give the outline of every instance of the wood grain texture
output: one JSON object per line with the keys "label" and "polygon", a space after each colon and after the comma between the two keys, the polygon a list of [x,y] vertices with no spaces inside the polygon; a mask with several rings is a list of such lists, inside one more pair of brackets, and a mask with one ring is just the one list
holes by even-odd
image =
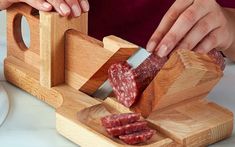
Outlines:
{"label": "wood grain texture", "polygon": [[[111,137],[105,130],[101,123],[101,118],[112,114],[119,114],[120,112],[116,109],[114,109],[107,105],[99,104],[82,110],[78,112],[78,120],[90,128],[104,136],[105,136],[115,142],[123,146],[127,145],[126,144],[120,140],[114,137]],[[154,146],[154,143],[156,143],[169,138],[164,137],[161,133],[157,132],[152,138],[144,143],[139,144],[138,146]],[[141,120],[143,120],[142,118]]]}
{"label": "wood grain texture", "polygon": [[190,99],[201,97],[204,98],[212,89],[219,81],[223,74],[218,65],[215,65],[213,61],[206,55],[203,55],[189,51],[185,50],[179,50],[172,55],[168,61],[150,84],[145,90],[142,94],[138,102],[134,105],[132,109],[138,112],[141,112],[143,116],[147,117],[151,112],[162,109],[168,106],[181,102],[185,100]]}
{"label": "wood grain texture", "polygon": [[161,132],[181,144],[185,146],[206,146],[228,137],[231,136],[233,128],[233,114],[228,110],[212,102],[208,102],[205,98],[200,100],[197,100],[166,110],[162,112],[157,112],[150,115],[148,119],[150,122],[154,123]]}
{"label": "wood grain texture", "polygon": [[[75,92],[78,94],[73,94],[71,95],[67,93],[66,96],[66,100],[61,107],[57,109],[56,118],[56,127],[58,131],[69,139],[81,146],[91,147],[96,146],[101,146],[120,147],[129,146],[116,139],[111,139],[102,128],[99,122],[100,117],[110,114],[110,112],[119,112],[115,109],[112,110],[112,107],[109,106],[107,109],[107,105],[102,105],[100,101],[95,101],[98,103],[89,107],[87,104],[82,104],[84,100],[94,100],[93,98],[78,91]],[[172,141],[172,139],[165,137],[161,133],[157,133],[147,144],[138,145],[138,146],[151,147],[175,147],[177,146],[179,147],[182,146]],[[68,92],[67,88],[60,87],[60,92],[64,91]]]}
{"label": "wood grain texture", "polygon": [[[160,112],[156,112],[150,115],[147,120],[150,122],[152,127],[158,130],[158,136],[151,141],[151,143],[144,146],[187,146],[192,147],[205,146],[212,144],[228,137],[232,134],[233,126],[233,114],[228,110],[212,102],[209,102],[204,99],[198,99],[179,105],[175,105],[175,106]],[[83,97],[88,100],[93,98],[83,94],[78,94],[82,96],[74,95],[74,96],[78,97],[73,100],[66,99],[69,101],[57,110],[56,119],[58,131],[72,141],[82,146],[94,146],[94,144],[102,146],[127,146],[118,140],[109,137],[100,125],[100,118],[111,113],[124,113],[131,112],[126,108],[122,107],[118,102],[111,98],[109,98],[103,102],[98,102],[90,107],[86,106],[81,106],[81,102],[77,103],[74,100]],[[88,138],[93,138],[91,143]],[[73,98],[70,95],[69,98]]]}
{"label": "wood grain texture", "polygon": [[[74,30],[71,30],[66,33],[66,37],[65,62],[65,78],[66,83],[72,87],[90,95],[94,93],[103,83],[107,78],[108,74],[107,73],[108,69],[112,64],[117,62],[126,60],[133,54],[137,51],[139,47],[133,44],[114,36],[109,36],[104,38],[104,44],[100,41]],[[113,43],[113,46],[108,45]]]}
{"label": "wood grain texture", "polygon": [[39,80],[39,70],[36,68],[34,68],[30,65],[25,63],[17,58],[10,56],[4,60],[4,72],[6,80],[11,83],[22,89],[50,105],[51,106],[55,108],[59,107],[63,102],[63,99],[61,95],[56,91],[52,89],[48,89],[44,87],[41,86]]}
{"label": "wood grain texture", "polygon": [[[40,55],[39,44],[39,19],[36,13],[32,13],[36,10],[31,7],[27,5],[20,3],[16,4],[14,4],[8,9],[7,10],[7,41],[10,43],[7,43],[7,49],[8,47],[7,54],[9,56],[14,56],[14,57],[19,59],[25,63],[29,64],[35,68],[39,69],[40,67],[40,60],[39,53]],[[29,25],[31,39],[30,37],[30,46],[31,47],[27,48],[24,42],[22,37],[21,26],[21,20],[23,16],[25,17]]]}
{"label": "wood grain texture", "polygon": [[77,18],[72,18],[62,17],[57,13],[53,12],[47,13],[49,12],[40,12],[40,60],[41,64],[40,69],[40,81],[41,85],[45,87],[50,88],[59,84],[63,84],[65,81],[65,65],[64,61],[65,57],[64,52],[65,54],[65,32],[70,29],[72,29],[80,31],[84,33],[85,34],[87,34],[88,28],[88,15],[85,13],[81,15],[81,16]]}
{"label": "wood grain texture", "polygon": [[[129,57],[133,55],[139,48],[140,47],[136,45],[122,39],[112,35],[110,36],[104,37],[103,42],[103,46],[104,50],[108,50],[112,53],[108,60],[106,60],[106,61],[95,73],[79,90],[86,93],[90,95],[94,93],[105,81],[108,77],[108,70],[111,65],[118,62],[124,61],[129,59]],[[116,45],[114,46],[110,46],[109,44]]]}
{"label": "wood grain texture", "polygon": [[[205,98],[199,98],[197,99],[193,99],[190,101],[186,101],[182,103],[176,104],[159,111],[156,111],[149,116],[147,120],[152,123],[151,127],[155,128],[163,134],[180,144],[184,146],[192,146],[196,147],[201,146],[206,146],[227,138],[232,135],[234,117],[232,112],[212,102],[207,101]],[[121,113],[127,113],[128,109],[123,106],[114,99],[112,98],[108,98],[102,103],[105,103],[105,107],[110,106],[114,111],[120,110]]]}

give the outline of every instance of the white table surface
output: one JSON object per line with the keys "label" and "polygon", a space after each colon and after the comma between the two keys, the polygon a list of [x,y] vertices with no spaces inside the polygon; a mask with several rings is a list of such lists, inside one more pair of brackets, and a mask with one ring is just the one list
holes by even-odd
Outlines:
{"label": "white table surface", "polygon": [[[0,12],[0,84],[2,84],[6,90],[9,96],[10,102],[10,111],[8,116],[4,124],[0,128],[0,147],[73,147],[77,146],[57,133],[55,127],[55,110],[50,107],[46,104],[37,99],[29,94],[10,84],[5,81],[3,73],[3,60],[6,55],[6,43],[5,32],[6,34],[5,11]],[[228,108],[235,114],[235,64],[229,62],[225,71],[224,76],[220,82],[209,95],[210,100],[215,102],[218,104]],[[235,128],[233,134],[230,138],[210,146],[215,147],[235,147]]]}

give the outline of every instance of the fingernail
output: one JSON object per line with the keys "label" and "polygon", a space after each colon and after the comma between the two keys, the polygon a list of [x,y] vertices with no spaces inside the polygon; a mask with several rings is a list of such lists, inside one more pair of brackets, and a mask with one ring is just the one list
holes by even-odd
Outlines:
{"label": "fingernail", "polygon": [[81,11],[78,7],[77,5],[73,5],[72,7],[72,11],[73,11],[75,17],[77,17],[81,15]]}
{"label": "fingernail", "polygon": [[159,57],[165,57],[167,52],[167,48],[168,49],[166,45],[162,45],[159,49],[157,54],[158,54]]}
{"label": "fingernail", "polygon": [[147,45],[146,50],[147,48],[147,51],[151,52],[155,49],[156,45],[156,42],[154,41],[150,41]]}
{"label": "fingernail", "polygon": [[66,4],[62,3],[61,5],[60,3],[60,8],[62,12],[64,15],[68,15],[70,13],[70,9]]}
{"label": "fingernail", "polygon": [[44,8],[48,9],[52,7],[51,6],[49,3],[45,2],[42,4]]}
{"label": "fingernail", "polygon": [[86,0],[82,0],[81,3],[81,4],[83,11],[88,12],[90,8],[89,4]]}

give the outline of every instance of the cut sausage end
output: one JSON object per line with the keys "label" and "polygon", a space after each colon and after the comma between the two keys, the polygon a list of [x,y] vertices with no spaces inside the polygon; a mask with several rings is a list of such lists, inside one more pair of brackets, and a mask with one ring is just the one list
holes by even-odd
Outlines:
{"label": "cut sausage end", "polygon": [[122,135],[132,134],[131,133],[142,131],[148,129],[147,122],[145,121],[137,121],[137,122],[129,124],[122,126],[114,127],[112,128],[108,128],[105,130],[109,133],[108,134],[114,137]]}
{"label": "cut sausage end", "polygon": [[121,126],[135,122],[139,120],[141,116],[141,114],[139,113],[126,113],[122,114],[115,114],[103,117],[102,119],[101,117],[101,122],[104,127],[109,128]]}
{"label": "cut sausage end", "polygon": [[124,142],[128,144],[132,145],[140,143],[145,142],[150,139],[151,139],[151,138],[156,132],[157,131],[150,129],[145,130],[140,132],[137,132],[132,134],[119,136],[119,140],[120,139]]}
{"label": "cut sausage end", "polygon": [[225,64],[225,60],[221,52],[216,50],[217,49],[212,49],[214,50],[211,50],[208,54],[212,59],[215,63],[215,64],[219,65],[222,71],[224,70],[226,65]]}
{"label": "cut sausage end", "polygon": [[116,96],[118,101],[124,105],[124,106],[129,107],[135,102],[137,95],[136,96],[137,85],[135,81],[134,76],[132,72],[131,67],[127,62],[120,62],[122,63],[113,64],[110,68],[108,72],[109,74],[109,81],[112,87],[113,87],[113,91]]}
{"label": "cut sausage end", "polygon": [[110,67],[108,71],[109,77],[109,81],[117,98],[117,100],[125,106],[130,107],[136,102],[138,98],[141,94],[154,78],[166,62],[167,61],[167,57],[161,58],[153,54],[152,54],[140,65],[135,69],[131,69],[131,67],[127,62],[123,62],[114,64]]}

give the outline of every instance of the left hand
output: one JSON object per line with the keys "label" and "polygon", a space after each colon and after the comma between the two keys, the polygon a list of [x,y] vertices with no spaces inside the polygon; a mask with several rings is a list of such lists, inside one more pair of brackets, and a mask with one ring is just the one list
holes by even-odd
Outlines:
{"label": "left hand", "polygon": [[88,0],[0,0],[0,10],[3,10],[7,8],[13,4],[13,3],[17,3],[22,2],[26,3],[40,11],[51,11],[53,7],[61,16],[66,16],[70,15],[75,17],[79,17],[83,12],[88,12],[90,8]]}
{"label": "left hand", "polygon": [[229,22],[229,18],[227,18],[225,10],[214,0],[176,0],[165,15],[162,20],[158,27],[150,39],[147,46],[148,51],[157,53],[160,57],[166,56],[174,49],[183,49],[194,50],[201,53],[206,53],[215,48],[219,50],[225,50],[229,48],[234,40],[234,27]]}

